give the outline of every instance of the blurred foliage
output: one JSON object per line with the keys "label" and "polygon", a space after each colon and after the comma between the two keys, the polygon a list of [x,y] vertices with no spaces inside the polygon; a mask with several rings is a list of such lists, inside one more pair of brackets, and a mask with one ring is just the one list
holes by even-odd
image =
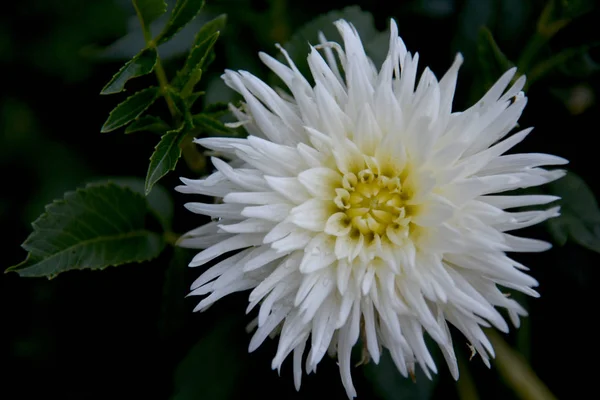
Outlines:
{"label": "blurred foliage", "polygon": [[[399,376],[389,357],[352,370],[360,398],[464,398],[538,398],[511,384],[510,372],[520,371],[526,361],[557,398],[583,398],[594,391],[594,368],[569,368],[587,363],[594,355],[572,349],[573,342],[593,348],[594,332],[584,327],[595,300],[600,244],[599,192],[594,135],[598,125],[600,85],[600,6],[594,0],[442,0],[293,2],[284,0],[210,0],[195,19],[200,0],[171,1],[139,0],[134,3],[154,5],[138,18],[131,0],[25,0],[5,4],[0,19],[0,66],[6,79],[0,98],[0,164],[5,172],[0,207],[3,226],[10,229],[4,244],[6,268],[26,258],[19,246],[46,205],[78,187],[114,190],[139,202],[137,226],[162,235],[160,240],[172,243],[177,234],[201,225],[201,218],[190,218],[181,205],[187,200],[173,190],[179,176],[206,173],[204,156],[191,146],[192,136],[238,134],[222,125],[227,119],[225,103],[239,100],[219,79],[224,68],[244,69],[277,83],[257,59],[258,50],[278,56],[274,43],[282,44],[303,69],[308,43],[316,44],[319,29],[330,39],[338,39],[329,22],[343,16],[356,24],[375,62],[380,62],[386,52],[389,17],[395,17],[406,46],[440,77],[458,50],[466,56],[454,104],[456,110],[467,106],[512,64],[528,78],[528,105],[520,123],[537,129],[516,151],[537,151],[560,155],[570,160],[569,175],[545,189],[561,197],[562,215],[541,227],[528,228],[532,236],[553,239],[558,246],[548,253],[518,256],[540,283],[541,299],[519,299],[532,315],[505,340],[524,355],[498,359],[500,374],[486,369],[479,360],[467,361],[469,351],[460,335],[454,335],[463,375],[471,385],[456,386],[442,362],[433,382],[416,372],[416,384]],[[1,277],[3,343],[1,353],[5,375],[0,387],[1,398],[31,398],[41,395],[71,398],[133,397],[235,399],[255,392],[266,398],[322,398],[325,389],[330,399],[346,397],[339,381],[335,360],[324,358],[318,374],[304,377],[301,392],[294,391],[290,362],[285,363],[280,376],[269,368],[276,343],[270,340],[253,354],[247,354],[245,294],[230,296],[200,316],[192,313],[195,301],[183,298],[196,272],[184,268],[190,252],[168,246],[155,260],[105,270],[70,272],[52,280],[25,280],[12,273]],[[114,111],[106,132],[129,124],[124,133],[99,133],[107,115],[119,101],[98,94],[100,87],[107,93],[129,92],[120,101],[154,84],[157,96]],[[150,74],[157,71],[157,50],[166,76],[176,77],[170,92]],[[108,175],[115,184],[98,186]],[[160,177],[162,184],[143,197]]]}

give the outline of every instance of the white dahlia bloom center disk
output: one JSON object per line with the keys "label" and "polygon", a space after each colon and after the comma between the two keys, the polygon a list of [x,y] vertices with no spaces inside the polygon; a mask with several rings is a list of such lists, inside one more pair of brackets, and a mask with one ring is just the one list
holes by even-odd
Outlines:
{"label": "white dahlia bloom center disk", "polygon": [[509,328],[497,308],[504,308],[515,326],[526,311],[501,290],[506,287],[535,297],[536,280],[525,273],[527,268],[508,257],[505,252],[534,252],[548,249],[546,242],[514,236],[506,232],[536,224],[558,214],[558,208],[516,211],[510,209],[552,203],[557,197],[541,195],[503,195],[498,193],[540,185],[561,177],[564,171],[539,168],[566,163],[561,157],[537,153],[503,155],[528,135],[530,128],[511,134],[527,101],[522,91],[525,77],[515,78],[515,69],[506,72],[476,104],[461,113],[451,108],[461,58],[460,54],[439,82],[429,68],[417,79],[418,56],[407,51],[392,20],[389,52],[379,71],[366,55],[356,30],[342,19],[336,25],[343,39],[343,46],[321,37],[321,43],[307,55],[313,84],[303,76],[281,47],[287,66],[262,53],[261,59],[288,87],[275,90],[246,71],[226,71],[223,77],[227,85],[242,95],[246,103],[239,109],[231,106],[232,111],[250,135],[246,138],[202,138],[195,142],[221,156],[212,160],[216,171],[204,179],[182,179],[181,192],[216,197],[218,202],[185,204],[190,211],[212,217],[212,221],[182,236],[180,246],[203,249],[190,263],[191,268],[202,266],[223,255],[192,284],[191,295],[203,296],[195,310],[203,310],[230,293],[250,289],[248,312],[258,305],[258,315],[249,328],[255,329],[249,346],[252,352],[269,336],[279,336],[278,348],[271,366],[278,369],[291,352],[295,386],[299,388],[303,369],[313,373],[326,352],[337,359],[344,388],[350,398],[357,396],[351,380],[351,350],[361,337],[364,356],[377,363],[384,348],[388,350],[399,371],[407,377],[418,363],[427,376],[438,371],[423,338],[426,332],[439,347],[453,376],[458,380],[458,370],[448,324],[455,325],[487,365],[495,353],[481,328],[492,325],[504,332]]}

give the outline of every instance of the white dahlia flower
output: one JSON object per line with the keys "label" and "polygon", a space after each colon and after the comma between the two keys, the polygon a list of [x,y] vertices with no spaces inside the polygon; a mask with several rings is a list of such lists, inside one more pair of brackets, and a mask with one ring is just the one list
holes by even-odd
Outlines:
{"label": "white dahlia flower", "polygon": [[428,376],[437,369],[424,340],[425,332],[438,344],[455,380],[459,374],[448,323],[459,329],[488,366],[494,350],[481,328],[492,325],[505,333],[509,327],[496,307],[504,308],[515,326],[527,311],[501,291],[503,286],[535,297],[537,281],[524,272],[527,268],[508,257],[505,252],[539,252],[551,247],[542,241],[514,236],[505,232],[533,225],[558,215],[558,206],[542,211],[504,211],[512,208],[550,203],[558,198],[544,195],[501,195],[497,193],[544,184],[563,176],[563,171],[547,171],[539,166],[565,164],[565,159],[543,153],[502,155],[526,137],[531,128],[509,135],[527,102],[522,90],[526,78],[521,76],[508,88],[516,69],[508,70],[476,104],[462,113],[450,111],[461,58],[460,54],[440,81],[426,68],[417,82],[418,54],[409,54],[392,20],[388,54],[379,72],[366,54],[356,29],[344,20],[335,22],[345,45],[327,41],[321,34],[321,44],[311,49],[307,59],[315,85],[303,77],[282,47],[288,66],[261,52],[260,59],[287,85],[290,94],[275,90],[248,72],[225,71],[224,82],[246,99],[242,109],[231,109],[250,135],[246,138],[203,138],[195,141],[229,160],[211,159],[217,171],[203,180],[182,179],[180,192],[219,197],[223,202],[185,204],[190,211],[212,217],[213,221],[182,236],[180,246],[204,249],[193,258],[189,267],[200,267],[223,255],[223,260],[206,270],[192,285],[190,295],[206,295],[194,310],[203,310],[230,293],[251,289],[247,313],[258,305],[258,316],[250,326],[256,328],[248,350],[253,351],[269,336],[279,335],[278,349],[271,366],[278,369],[292,351],[295,388],[300,386],[305,348],[310,347],[305,362],[306,373],[314,372],[326,352],[337,358],[343,384],[350,399],[356,395],[351,376],[351,350],[361,337],[365,354],[377,364],[383,347],[388,349],[399,371],[405,376],[413,373],[417,362]]}

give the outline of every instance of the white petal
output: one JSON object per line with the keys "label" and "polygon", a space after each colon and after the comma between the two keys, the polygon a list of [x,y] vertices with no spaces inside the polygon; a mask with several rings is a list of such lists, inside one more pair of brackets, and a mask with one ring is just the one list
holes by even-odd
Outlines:
{"label": "white petal", "polygon": [[323,231],[328,218],[335,212],[335,206],[332,201],[328,201],[316,199],[310,199],[302,204],[291,209],[290,214],[286,221],[296,224],[298,226],[312,231],[319,232]]}
{"label": "white petal", "polygon": [[202,265],[211,260],[221,255],[230,251],[261,244],[263,239],[263,234],[240,234],[224,240],[204,250],[196,255],[189,264],[190,267],[196,267]]}
{"label": "white petal", "polygon": [[215,218],[242,219],[242,211],[245,208],[241,205],[233,204],[217,204],[195,203],[186,203],[184,206],[189,210],[195,213],[209,216]]}
{"label": "white petal", "polygon": [[320,167],[322,168],[314,168],[304,171],[298,175],[298,179],[302,183],[309,193],[318,198],[331,200],[336,196],[335,189],[341,187],[342,177],[340,173],[329,168]]}

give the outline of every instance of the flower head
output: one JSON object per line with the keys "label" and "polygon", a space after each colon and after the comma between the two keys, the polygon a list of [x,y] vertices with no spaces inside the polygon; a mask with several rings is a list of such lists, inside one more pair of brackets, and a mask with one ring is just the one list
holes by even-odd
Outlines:
{"label": "flower head", "polygon": [[[516,69],[508,70],[476,104],[462,113],[451,110],[458,70],[463,60],[460,54],[440,81],[426,68],[417,82],[418,54],[408,53],[392,20],[389,52],[379,72],[366,54],[354,26],[342,20],[336,22],[345,47],[321,37],[321,45],[311,48],[308,61],[314,84],[304,78],[282,48],[288,66],[261,52],[260,58],[285,84],[290,92],[277,91],[246,71],[225,71],[224,82],[245,97],[244,107],[231,109],[250,135],[246,138],[204,138],[195,141],[229,160],[211,159],[217,171],[203,180],[184,179],[179,191],[223,198],[219,204],[187,203],[189,211],[213,217],[213,221],[184,235],[179,245],[204,249],[191,260],[190,267],[199,267],[226,253],[226,257],[203,273],[191,286],[191,295],[205,295],[195,310],[203,310],[230,293],[250,289],[248,312],[259,305],[250,351],[255,349],[270,335],[279,335],[278,349],[271,366],[279,369],[287,356],[293,351],[294,381],[299,389],[304,362],[307,373],[314,371],[327,351],[338,359],[342,382],[349,397],[357,396],[351,380],[351,350],[361,336],[369,358],[378,363],[382,348],[388,349],[399,371],[407,377],[418,363],[428,376],[437,369],[424,341],[425,331],[439,346],[454,377],[459,378],[448,322],[462,332],[487,365],[494,350],[481,328],[492,325],[504,332],[509,328],[496,307],[505,308],[515,327],[526,310],[501,291],[500,285],[534,296],[537,281],[522,271],[527,269],[504,253],[546,251],[547,243],[506,233],[558,215],[558,207],[540,211],[505,211],[512,208],[550,203],[557,197],[537,195],[495,195],[501,192],[543,184],[563,176],[563,171],[546,171],[539,166],[563,164],[567,160],[547,154],[503,154],[525,138],[531,128],[510,135],[527,101],[523,93],[524,76],[512,82]],[[306,347],[310,349],[303,363]]]}

